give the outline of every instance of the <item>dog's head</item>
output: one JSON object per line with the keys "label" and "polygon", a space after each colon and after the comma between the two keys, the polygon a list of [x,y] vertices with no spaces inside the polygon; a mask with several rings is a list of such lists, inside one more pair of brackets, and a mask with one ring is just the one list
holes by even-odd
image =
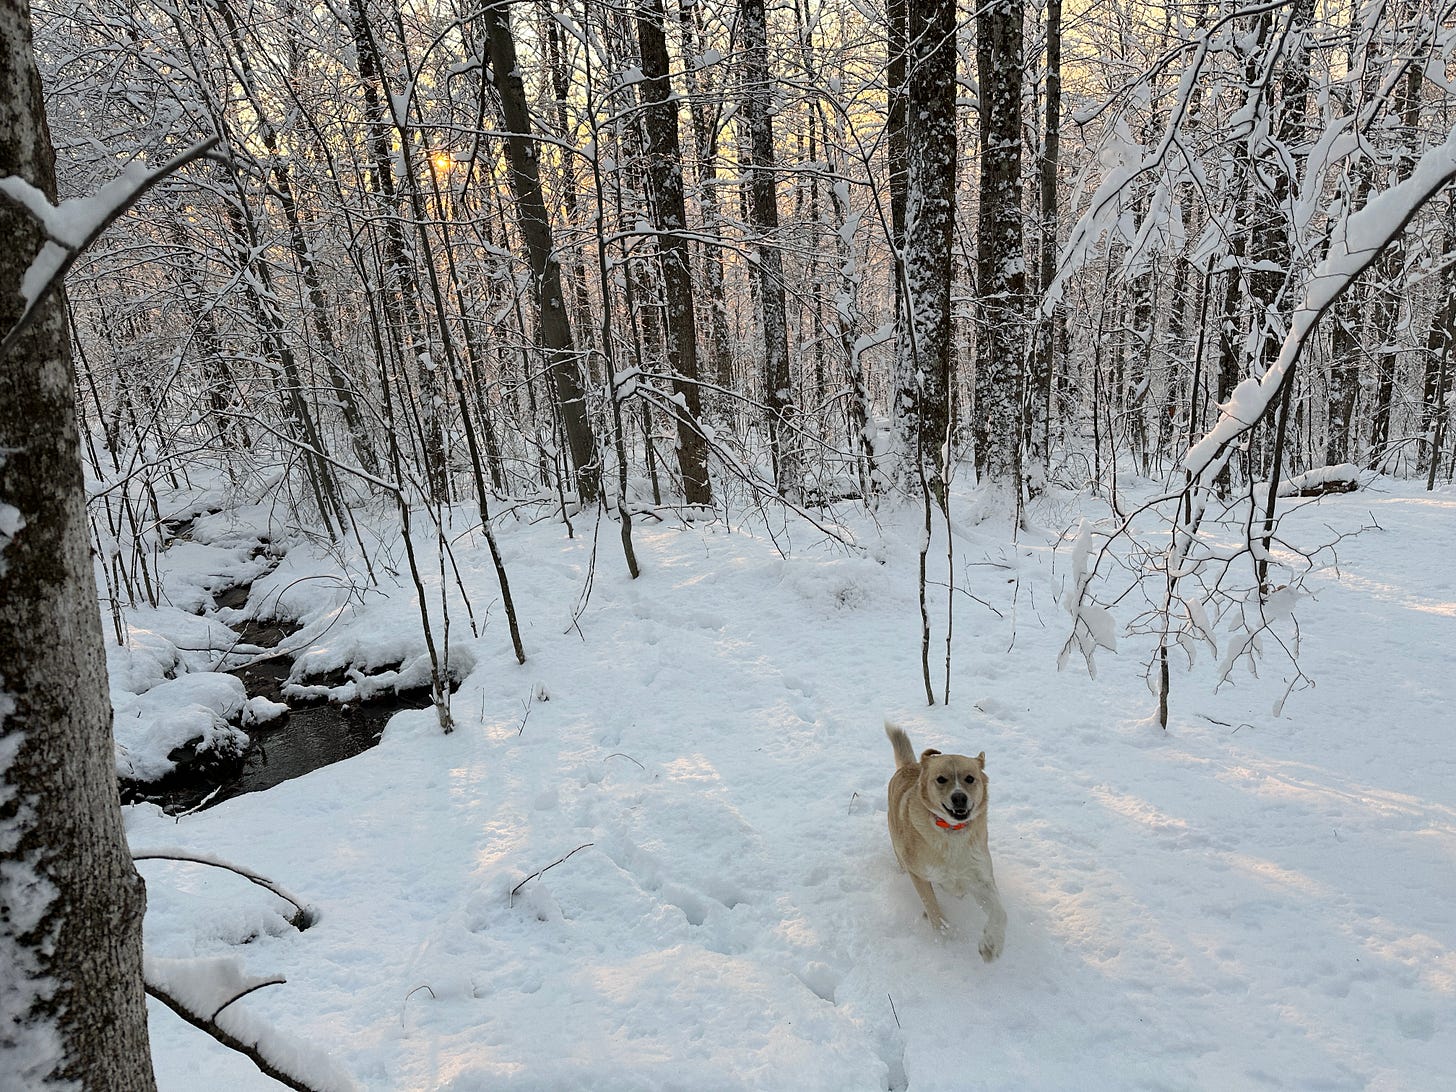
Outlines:
{"label": "dog's head", "polygon": [[964,824],[982,813],[987,800],[987,786],[984,751],[975,757],[942,753],[934,749],[927,749],[920,756],[918,790],[923,804],[931,812],[954,824]]}

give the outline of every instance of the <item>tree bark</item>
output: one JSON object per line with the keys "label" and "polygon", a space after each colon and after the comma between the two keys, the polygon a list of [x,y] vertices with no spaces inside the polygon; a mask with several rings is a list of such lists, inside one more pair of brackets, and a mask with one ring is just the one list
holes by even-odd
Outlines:
{"label": "tree bark", "polygon": [[[1037,301],[1041,304],[1054,275],[1058,243],[1058,173],[1060,160],[1062,0],[1046,0],[1046,61],[1044,129],[1038,167],[1039,211],[1037,277]],[[1052,382],[1056,341],[1055,307],[1037,315],[1027,383],[1027,478],[1033,491],[1045,486],[1050,453],[1052,420]]]}
{"label": "tree bark", "polygon": [[1438,297],[1441,301],[1432,316],[1426,347],[1427,358],[1423,387],[1422,412],[1422,431],[1429,439],[1428,445],[1422,449],[1422,466],[1427,472],[1427,491],[1433,490],[1449,415],[1451,361],[1456,345],[1456,279],[1450,259],[1456,255],[1456,196],[1448,204],[1442,256],[1446,263],[1441,277]]}
{"label": "tree bark", "polygon": [[[142,920],[146,893],[128,852],[121,823],[101,629],[88,538],[74,398],[74,373],[63,300],[56,295],[41,304],[39,318],[0,363],[0,614],[0,968],[0,1072],[19,1089],[66,1085],[115,1092],[153,1089],[142,975]],[[32,49],[28,0],[0,5],[0,177],[17,176],[56,199],[54,156]],[[18,204],[0,197],[0,331],[9,330],[22,314],[21,277],[45,241],[42,230]]]}
{"label": "tree bark", "polygon": [[705,298],[703,305],[708,313],[708,372],[719,385],[727,388],[733,385],[733,344],[730,332],[722,245],[722,215],[717,189],[717,161],[718,157],[717,118],[722,108],[722,93],[714,94],[706,78],[699,69],[695,44],[699,35],[700,4],[694,0],[679,0],[679,20],[682,28],[686,91],[689,97],[696,158],[697,204],[701,221],[698,234],[705,240],[702,250]]}
{"label": "tree bark", "polygon": [[642,0],[637,9],[637,29],[644,79],[639,89],[645,105],[644,126],[648,148],[647,179],[654,196],[651,205],[659,233],[657,241],[666,306],[666,347],[674,392],[686,412],[675,412],[678,439],[677,458],[688,505],[712,505],[712,491],[707,470],[706,442],[697,425],[702,416],[690,251],[685,235],[686,217],[677,110],[669,78],[669,59],[665,34],[665,13],[662,0]]}
{"label": "tree bark", "polygon": [[520,230],[526,244],[538,309],[540,337],[544,346],[577,479],[578,492],[584,504],[593,502],[600,496],[600,463],[597,457],[595,438],[587,411],[582,372],[576,353],[562,290],[560,268],[553,245],[551,224],[541,185],[536,142],[533,138],[525,92],[509,21],[509,3],[488,3],[482,10],[491,77],[499,97],[505,129],[509,180],[519,208]]}
{"label": "tree bark", "polygon": [[980,299],[977,353],[975,432],[977,469],[982,478],[1020,492],[1020,379],[1025,282],[1022,248],[1021,175],[1021,84],[1024,6],[1022,0],[989,0],[977,12],[977,60],[981,94],[980,125],[981,179],[979,206],[978,286]]}
{"label": "tree bark", "polygon": [[765,0],[740,0],[740,30],[744,59],[745,111],[751,150],[751,163],[748,173],[750,216],[755,236],[763,338],[763,378],[776,482],[780,496],[797,502],[801,487],[801,470],[796,435],[797,407],[793,399],[788,352],[787,312],[782,253],[779,249],[776,164],[771,107],[772,98],[768,59]]}
{"label": "tree bark", "polygon": [[955,191],[957,141],[955,115],[957,61],[954,0],[910,0],[908,17],[909,53],[904,105],[908,154],[907,201],[903,258],[903,308],[897,349],[895,425],[906,456],[905,482],[918,482],[923,476],[940,497],[947,474],[950,375],[952,350],[951,295],[956,206]]}
{"label": "tree bark", "polygon": [[[886,0],[887,58],[886,72],[887,92],[886,146],[891,218],[890,229],[891,244],[897,252],[904,246],[905,239],[908,180],[907,85],[909,41],[909,0]],[[897,318],[904,301],[896,294]]]}

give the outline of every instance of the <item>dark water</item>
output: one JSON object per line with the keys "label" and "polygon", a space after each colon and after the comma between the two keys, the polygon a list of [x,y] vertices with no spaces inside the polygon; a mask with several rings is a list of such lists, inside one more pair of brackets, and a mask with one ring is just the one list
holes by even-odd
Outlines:
{"label": "dark water", "polygon": [[122,782],[122,798],[125,803],[147,801],[159,804],[169,815],[192,810],[248,793],[265,790],[320,768],[354,756],[377,745],[390,718],[400,710],[427,708],[430,704],[428,691],[416,691],[343,706],[328,701],[292,706],[285,716],[262,726],[249,727],[250,744],[241,758],[228,763],[184,765],[161,781],[145,784]]}
{"label": "dark water", "polygon": [[[170,756],[182,765],[164,779],[153,783],[120,782],[123,803],[153,802],[170,814],[200,809],[246,793],[262,791],[322,767],[354,756],[378,744],[388,720],[400,710],[429,708],[429,689],[382,694],[370,701],[342,704],[326,701],[285,700],[280,692],[291,671],[291,656],[280,656],[228,672],[243,680],[249,697],[260,696],[290,705],[287,715],[247,730],[251,741],[244,755],[222,763],[192,756],[179,749]],[[275,648],[299,628],[289,623],[249,621],[238,628],[242,642],[261,648]],[[248,587],[234,588],[217,596],[218,606],[239,608],[247,601]]]}

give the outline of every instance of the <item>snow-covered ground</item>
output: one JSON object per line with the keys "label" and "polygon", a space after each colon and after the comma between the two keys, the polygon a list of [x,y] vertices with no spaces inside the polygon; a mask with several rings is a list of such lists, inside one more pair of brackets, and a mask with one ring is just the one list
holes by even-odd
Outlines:
{"label": "snow-covered ground", "polygon": [[[1069,565],[1047,539],[971,526],[957,537],[957,583],[985,603],[957,596],[950,705],[924,706],[915,579],[918,509],[845,516],[861,551],[829,543],[808,525],[636,523],[642,578],[628,579],[612,525],[593,525],[502,520],[498,529],[530,660],[515,663],[483,541],[464,536],[453,547],[481,635],[474,639],[452,573],[450,645],[471,671],[452,702],[456,731],[442,736],[432,711],[400,713],[377,749],[291,782],[175,821],[147,805],[126,809],[133,849],[176,846],[246,864],[311,902],[320,918],[304,933],[286,924],[287,903],[231,874],[191,865],[146,861],[150,958],[236,957],[249,977],[286,976],[233,1006],[369,1089],[954,1089],[1303,1088],[1440,1089],[1456,1074],[1456,585],[1456,493],[1387,481],[1308,505],[1287,526],[1312,540],[1378,523],[1343,543],[1300,611],[1300,666],[1315,683],[1273,712],[1290,672],[1277,655],[1213,693],[1210,658],[1174,675],[1169,731],[1156,729],[1143,672],[1151,644],[1136,636],[1098,657],[1098,678],[1054,666],[1069,623],[1059,604]],[[988,965],[976,953],[981,911],[949,899],[956,935],[933,937],[886,838],[884,788],[893,764],[881,724],[890,716],[922,747],[988,753],[991,849],[1010,921],[1005,955]],[[320,665],[396,661],[423,651],[403,560],[386,537],[373,564],[400,572],[398,594],[352,596],[339,561],[296,546],[250,600],[316,621]],[[277,1087],[153,1002],[151,1032],[162,1089]],[[1071,523],[1083,502],[1067,496],[1034,514],[1049,527]],[[937,606],[932,661],[943,675],[944,612]]]}

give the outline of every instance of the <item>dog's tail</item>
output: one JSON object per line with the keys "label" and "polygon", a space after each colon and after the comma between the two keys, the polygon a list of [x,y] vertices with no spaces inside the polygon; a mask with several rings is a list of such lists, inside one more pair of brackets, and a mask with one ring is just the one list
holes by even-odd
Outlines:
{"label": "dog's tail", "polygon": [[884,727],[885,732],[893,747],[897,768],[909,765],[914,765],[917,761],[910,741],[905,731],[886,719]]}

